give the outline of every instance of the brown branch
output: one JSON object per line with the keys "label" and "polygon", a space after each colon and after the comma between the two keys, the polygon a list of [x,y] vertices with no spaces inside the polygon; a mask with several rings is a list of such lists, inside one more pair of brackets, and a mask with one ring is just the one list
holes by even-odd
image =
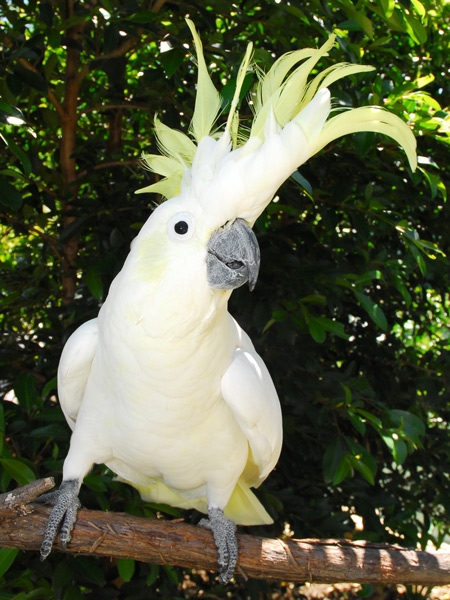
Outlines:
{"label": "brown branch", "polygon": [[33,507],[27,506],[42,494],[53,488],[55,484],[53,478],[45,478],[31,483],[15,490],[0,495],[0,519],[29,513],[33,511]]}
{"label": "brown branch", "polygon": [[162,8],[166,1],[167,0],[154,0],[151,4],[150,10],[153,12],[159,12],[161,8]]}
{"label": "brown branch", "polygon": [[109,169],[115,167],[124,167],[128,168],[133,165],[133,166],[137,166],[141,163],[141,159],[137,157],[136,158],[130,159],[110,161],[106,161],[92,166],[91,168],[80,171],[77,174],[77,180],[81,180],[88,175],[93,171],[98,171],[104,169]]}
{"label": "brown branch", "polygon": [[114,58],[119,58],[123,56],[127,53],[135,49],[138,42],[141,36],[143,30],[139,28],[138,30],[138,36],[131,36],[124,41],[121,45],[107,53],[102,55],[97,55],[92,62],[100,60],[105,61]]}
{"label": "brown branch", "polygon": [[[65,118],[66,114],[65,110],[63,106],[60,102],[56,95],[50,87],[48,87],[47,95],[50,101],[55,108],[59,116],[60,120]],[[21,66],[42,77],[42,73],[31,63],[26,59],[22,58],[18,58],[18,61]]]}
{"label": "brown branch", "polygon": [[100,112],[114,110],[122,109],[127,110],[141,110],[149,112],[153,109],[151,109],[148,104],[140,104],[124,101],[120,103],[105,104],[89,107],[83,108],[83,113],[86,114],[93,112]]}
{"label": "brown branch", "polygon": [[[346,540],[294,540],[268,539],[250,535],[238,534],[239,552],[238,573],[247,577],[271,579],[282,579],[286,581],[334,583],[343,582],[365,583],[441,585],[450,583],[450,554],[442,552],[430,552],[409,550],[398,547],[364,542],[350,542]],[[127,514],[111,513],[81,509],[79,514],[67,552],[75,554],[129,558],[144,562],[176,565],[184,567],[217,570],[217,553],[210,531],[178,521],[169,521],[131,516]],[[26,506],[27,510],[16,510],[13,502],[9,496],[7,513],[0,514],[0,547],[11,547],[35,551],[39,549],[50,508],[36,504]],[[23,507],[23,496],[18,489],[19,505]],[[31,485],[43,486],[42,481]]]}

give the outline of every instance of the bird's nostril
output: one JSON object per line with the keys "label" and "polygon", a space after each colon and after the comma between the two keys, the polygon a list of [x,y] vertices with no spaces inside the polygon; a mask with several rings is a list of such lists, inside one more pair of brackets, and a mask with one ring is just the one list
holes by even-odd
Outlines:
{"label": "bird's nostril", "polygon": [[236,260],[225,263],[227,266],[228,267],[233,270],[237,270],[244,266],[244,263],[240,261]]}

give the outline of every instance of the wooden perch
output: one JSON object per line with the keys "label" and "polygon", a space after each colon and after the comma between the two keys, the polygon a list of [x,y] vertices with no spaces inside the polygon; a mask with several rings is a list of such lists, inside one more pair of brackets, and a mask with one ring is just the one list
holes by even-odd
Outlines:
{"label": "wooden perch", "polygon": [[[270,539],[240,534],[238,572],[247,577],[303,582],[330,583],[350,582],[359,583],[442,585],[450,583],[450,553],[409,550],[394,546],[343,540],[295,540]],[[191,568],[217,570],[217,553],[210,531],[181,522],[137,517],[121,513],[112,513],[80,509],[67,553],[129,558],[144,562],[175,565]],[[54,482],[49,478],[0,496],[0,546],[38,551],[50,509],[44,505],[30,504],[38,495],[52,487]]]}

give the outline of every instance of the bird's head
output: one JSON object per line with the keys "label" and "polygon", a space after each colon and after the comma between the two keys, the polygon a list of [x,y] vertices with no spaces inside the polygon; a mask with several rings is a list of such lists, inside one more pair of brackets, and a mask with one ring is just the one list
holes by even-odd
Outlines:
{"label": "bird's head", "polygon": [[181,195],[163,203],[156,208],[133,243],[133,252],[141,266],[139,276],[143,280],[147,279],[164,285],[164,279],[168,284],[168,273],[176,265],[177,283],[180,290],[190,286],[192,281],[207,283],[209,289],[230,291],[247,283],[252,291],[256,283],[259,271],[260,257],[259,245],[250,224],[241,218],[214,217],[197,202],[193,202],[188,195]]}
{"label": "bird's head", "polygon": [[328,86],[344,76],[373,69],[365,66],[340,63],[325,69],[308,82],[310,73],[320,59],[334,46],[334,35],[321,48],[297,50],[281,56],[266,75],[261,78],[252,96],[254,117],[250,133],[240,130],[237,111],[242,84],[251,62],[252,48],[250,44],[238,72],[235,92],[224,129],[216,128],[216,122],[221,110],[222,100],[210,78],[203,54],[202,45],[193,23],[187,20],[193,36],[198,60],[198,81],[194,114],[190,129],[191,137],[168,127],[155,118],[155,130],[161,155],[144,155],[143,159],[149,169],[163,176],[162,180],[138,191],[159,193],[169,199],[155,210],[141,232],[159,236],[157,247],[168,255],[175,253],[182,264],[194,257],[199,258],[211,289],[231,290],[247,282],[253,288],[258,274],[259,252],[257,241],[251,229],[256,219],[270,202],[279,187],[301,164],[331,141],[341,136],[360,131],[373,131],[392,137],[405,149],[412,170],[416,165],[416,141],[409,127],[397,116],[380,107],[369,106],[341,111],[332,116],[331,98]]}

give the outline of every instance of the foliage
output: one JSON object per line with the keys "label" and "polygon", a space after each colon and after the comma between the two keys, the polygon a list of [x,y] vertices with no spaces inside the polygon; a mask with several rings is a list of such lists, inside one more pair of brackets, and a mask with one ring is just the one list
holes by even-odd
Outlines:
{"label": "foliage", "polygon": [[[449,154],[448,65],[449,3],[429,0],[398,3],[391,0],[312,0],[302,3],[266,0],[234,3],[100,0],[94,3],[23,0],[0,0],[0,132],[4,149],[0,157],[0,336],[0,383],[5,399],[1,407],[0,491],[4,491],[40,476],[60,475],[70,433],[55,399],[55,371],[63,343],[76,326],[95,315],[126,255],[131,240],[159,198],[133,192],[154,180],[138,161],[142,151],[155,151],[152,128],[155,112],[169,125],[186,131],[192,114],[196,72],[190,53],[191,39],[183,17],[188,13],[200,31],[217,86],[223,84],[224,114],[233,91],[235,72],[249,39],[254,41],[256,62],[265,70],[283,51],[320,44],[334,31],[339,43],[319,68],[341,61],[374,65],[377,70],[340,81],[331,88],[336,107],[382,104],[408,121],[418,139],[419,169],[411,174],[402,151],[388,139],[362,133],[336,142],[308,162],[284,187],[255,226],[262,252],[262,272],[254,294],[242,289],[232,294],[231,311],[249,332],[273,376],[283,406],[285,442],[279,465],[259,492],[276,523],[259,533],[281,535],[287,524],[296,537],[353,537],[425,547],[429,540],[439,547],[449,530],[450,499],[449,387],[449,211],[446,199]],[[6,598],[147,597],[150,586],[156,597],[183,595],[181,570],[52,554],[42,565],[35,555],[2,550],[0,554],[0,596]],[[112,474],[99,467],[86,479],[81,501],[91,508],[124,510],[151,516],[163,508],[142,503],[133,490],[114,481]],[[190,578],[223,594],[216,584],[192,573]],[[353,515],[362,518],[362,528],[355,529]],[[241,117],[250,109],[243,103]]]}

